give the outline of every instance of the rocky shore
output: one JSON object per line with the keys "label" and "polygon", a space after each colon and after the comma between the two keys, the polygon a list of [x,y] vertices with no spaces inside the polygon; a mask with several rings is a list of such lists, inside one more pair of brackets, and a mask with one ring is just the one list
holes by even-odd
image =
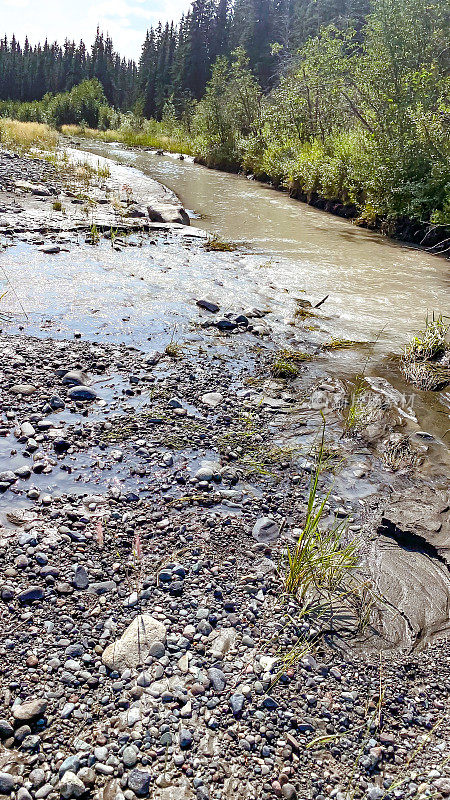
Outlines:
{"label": "rocky shore", "polygon": [[80,156],[69,150],[70,158],[62,159],[55,156],[48,160],[25,157],[0,149],[0,236],[35,235],[86,231],[90,233],[94,225],[98,231],[118,230],[123,231],[144,231],[157,230],[166,225],[189,225],[189,218],[173,193],[155,181],[147,181],[147,194],[141,195],[137,186],[132,187],[122,181],[120,168],[111,179],[108,167],[102,166],[103,160]]}
{"label": "rocky shore", "polygon": [[[223,311],[211,285],[191,310],[193,332],[188,343],[174,339],[163,349],[137,348],[75,333],[52,339],[47,332],[26,333],[5,316],[0,335],[0,625],[0,795],[17,800],[88,798],[99,800],[232,800],[239,797],[267,800],[444,798],[450,796],[450,746],[448,619],[450,531],[445,479],[420,475],[420,464],[428,458],[425,432],[416,432],[410,463],[392,465],[392,451],[404,421],[385,393],[373,404],[369,431],[349,437],[339,422],[345,387],[332,377],[310,373],[308,359],[301,363],[295,385],[273,374],[279,347],[269,308],[243,308],[235,298]],[[21,237],[53,256],[63,249],[87,246],[75,234],[141,225],[162,249],[179,234],[194,258],[202,246],[193,229],[172,220],[177,199],[156,188],[152,204],[135,185],[125,191],[121,170],[93,177],[88,193],[98,195],[84,219],[76,202],[56,229],[54,199],[69,207],[68,185],[51,163],[0,154],[0,231],[11,246]],[[310,479],[315,469],[323,416],[327,423],[327,461],[323,471],[324,520],[345,519],[361,553],[361,577],[372,590],[367,608],[333,623],[315,614],[303,615],[298,604],[284,595],[284,556],[304,524]],[[164,221],[150,222],[148,206],[163,211]],[[117,238],[121,252],[133,243]],[[390,469],[383,459],[389,441]],[[305,331],[304,349],[314,353]]]}

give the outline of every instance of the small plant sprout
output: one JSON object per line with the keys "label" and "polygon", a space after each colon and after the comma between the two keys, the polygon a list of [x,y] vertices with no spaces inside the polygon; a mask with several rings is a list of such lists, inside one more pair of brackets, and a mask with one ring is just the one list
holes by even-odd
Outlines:
{"label": "small plant sprout", "polygon": [[91,225],[89,237],[89,243],[93,245],[98,245],[100,240],[100,234],[95,223]]}
{"label": "small plant sprout", "polygon": [[312,356],[306,353],[299,351],[292,351],[284,349],[280,351],[277,355],[275,360],[272,365],[271,372],[274,377],[287,379],[294,378],[299,374],[299,364],[311,360]]}

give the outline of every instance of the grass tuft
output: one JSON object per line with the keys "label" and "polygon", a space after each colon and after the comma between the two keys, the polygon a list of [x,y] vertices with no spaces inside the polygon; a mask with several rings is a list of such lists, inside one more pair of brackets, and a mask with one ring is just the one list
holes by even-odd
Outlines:
{"label": "grass tuft", "polygon": [[402,369],[406,379],[419,388],[426,391],[437,391],[450,384],[450,365],[449,361],[450,347],[448,340],[448,333],[450,326],[444,322],[442,314],[435,318],[434,313],[431,319],[427,316],[425,328],[412,338],[404,350],[402,358]]}
{"label": "grass tuft", "polygon": [[324,428],[323,431],[315,468],[311,478],[305,522],[296,544],[292,549],[287,547],[284,561],[285,567],[284,586],[286,594],[294,597],[303,607],[309,599],[324,600],[328,606],[335,596],[348,594],[349,589],[348,580],[358,565],[358,558],[356,542],[352,541],[345,543],[343,538],[347,528],[346,520],[334,524],[327,530],[322,529],[321,524],[327,502],[331,493],[331,489],[320,499],[318,492],[318,482],[323,469]]}
{"label": "grass tuft", "polygon": [[271,373],[275,378],[291,379],[295,378],[299,373],[299,364],[311,360],[312,356],[306,353],[299,351],[293,351],[285,349],[278,353],[271,367]]}
{"label": "grass tuft", "polygon": [[166,347],[164,353],[169,357],[174,359],[178,359],[182,357],[182,346],[172,340]]}
{"label": "grass tuft", "polygon": [[412,338],[411,342],[405,347],[404,356],[405,361],[427,361],[434,360],[442,356],[448,348],[447,335],[450,326],[444,323],[442,315],[440,315],[435,319],[433,314],[432,320],[427,317],[425,328]]}
{"label": "grass tuft", "polygon": [[235,243],[224,240],[218,235],[214,234],[203,244],[203,248],[208,252],[231,252],[236,250],[237,246]]}

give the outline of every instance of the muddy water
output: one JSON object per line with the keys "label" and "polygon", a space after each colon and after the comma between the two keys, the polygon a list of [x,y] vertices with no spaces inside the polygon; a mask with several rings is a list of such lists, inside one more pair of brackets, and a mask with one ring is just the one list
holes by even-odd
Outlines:
{"label": "muddy water", "polygon": [[[281,316],[290,317],[296,299],[306,298],[315,303],[329,294],[319,326],[324,339],[332,337],[371,341],[370,351],[363,348],[329,354],[327,367],[339,377],[350,378],[360,371],[384,377],[405,395],[421,425],[448,444],[450,392],[431,393],[417,392],[405,384],[399,371],[397,357],[406,341],[423,325],[427,312],[450,314],[450,273],[449,262],[359,228],[347,221],[310,207],[255,181],[204,168],[187,158],[183,161],[175,156],[161,156],[151,152],[127,150],[120,146],[90,143],[86,146],[94,153],[133,167],[133,183],[144,175],[160,181],[177,194],[192,214],[192,225],[229,240],[244,242],[249,248],[249,256],[242,260],[233,285],[228,284],[228,292],[238,297],[248,289],[249,281],[260,302],[272,308],[277,305]],[[220,262],[216,279],[220,278]]]}
{"label": "muddy water", "polygon": [[245,178],[207,169],[188,160],[181,161],[172,156],[159,156],[150,152],[128,151],[116,146],[95,144],[90,150],[131,165],[168,186],[196,216],[192,224],[208,231],[217,232],[226,239],[245,242],[261,252],[261,271],[257,274],[266,282],[272,282],[280,291],[310,296],[316,301],[329,294],[326,308],[329,313],[339,314],[339,323],[343,333],[354,338],[373,338],[382,330],[382,349],[397,350],[412,332],[422,325],[427,312],[437,311],[450,314],[450,272],[448,262],[391,241],[378,234],[363,230],[346,221],[308,206],[257,182]]}

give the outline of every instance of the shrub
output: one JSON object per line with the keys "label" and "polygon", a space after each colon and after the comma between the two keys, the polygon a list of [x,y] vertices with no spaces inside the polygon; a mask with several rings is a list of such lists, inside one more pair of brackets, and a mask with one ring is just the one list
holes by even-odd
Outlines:
{"label": "shrub", "polygon": [[96,79],[83,82],[68,92],[56,95],[48,101],[47,110],[47,120],[56,127],[69,124],[82,125],[93,128],[98,128],[100,119],[105,122],[106,118],[105,109],[107,102],[100,82]]}

